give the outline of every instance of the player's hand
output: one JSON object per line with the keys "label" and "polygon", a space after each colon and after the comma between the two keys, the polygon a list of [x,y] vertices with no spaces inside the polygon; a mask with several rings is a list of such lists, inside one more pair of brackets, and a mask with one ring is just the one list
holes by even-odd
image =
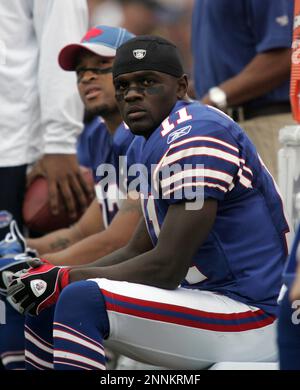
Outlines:
{"label": "player's hand", "polygon": [[7,294],[8,292],[7,300],[16,310],[22,314],[38,315],[42,310],[47,308],[56,303],[60,294],[61,290],[69,284],[69,269],[55,266],[43,262],[43,260],[37,259],[33,259],[27,263],[30,266],[29,270],[25,270],[18,272],[12,276],[12,280],[8,288]]}
{"label": "player's hand", "polygon": [[0,259],[0,294],[4,296],[8,295],[7,294],[7,289],[12,280],[12,278],[15,273],[20,271],[24,269],[28,269],[29,267],[28,262],[31,258],[25,254],[20,254],[13,257],[9,258],[8,257]]}
{"label": "player's hand", "polygon": [[56,216],[59,212],[59,207],[58,194],[61,193],[64,201],[64,205],[66,208],[71,219],[76,219],[77,215],[77,203],[83,211],[85,210],[94,195],[94,190],[91,186],[87,184],[83,177],[78,164],[76,155],[68,154],[45,154],[34,166],[27,178],[27,185],[30,185],[33,180],[38,176],[43,176],[48,180],[49,194],[49,200],[52,213]]}

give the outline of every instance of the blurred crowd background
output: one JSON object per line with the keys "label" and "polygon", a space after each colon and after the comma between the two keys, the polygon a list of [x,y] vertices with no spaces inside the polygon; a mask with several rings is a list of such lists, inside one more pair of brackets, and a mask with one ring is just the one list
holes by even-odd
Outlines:
{"label": "blurred crowd background", "polygon": [[194,0],[98,0],[88,0],[90,19],[90,26],[99,25],[105,25],[120,26],[124,27],[136,35],[153,34],[161,35],[175,43],[183,55],[185,68],[188,75],[190,75],[192,67],[191,40],[191,26],[192,12]]}

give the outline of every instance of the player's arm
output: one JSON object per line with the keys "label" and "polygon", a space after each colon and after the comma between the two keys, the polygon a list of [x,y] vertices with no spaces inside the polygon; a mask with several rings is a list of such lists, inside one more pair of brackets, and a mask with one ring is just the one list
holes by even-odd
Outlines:
{"label": "player's arm", "polygon": [[[14,308],[21,313],[37,315],[44,309],[54,304],[57,300],[62,289],[72,282],[94,278],[104,278],[148,285],[166,289],[175,289],[182,281],[192,263],[193,256],[207,237],[214,223],[217,210],[217,200],[206,200],[201,210],[187,210],[184,203],[170,206],[162,227],[157,245],[153,247],[143,219],[129,244],[125,247],[103,259],[101,263],[107,265],[97,267],[97,263],[90,267],[74,267],[68,268],[55,266],[43,263],[39,260],[31,261],[30,269],[14,275],[7,291],[7,299]],[[37,295],[37,283],[44,286],[44,292]]]}
{"label": "player's arm", "polygon": [[[56,60],[62,47],[71,42],[80,40],[88,28],[88,9],[86,0],[67,0],[63,2],[58,0],[46,0],[44,1],[34,1],[33,12],[34,25],[39,48],[38,84],[39,94],[39,102],[41,106],[41,130],[44,137],[44,146],[43,155],[28,176],[28,184],[32,181],[36,175],[41,173],[47,178],[49,191],[49,201],[52,212],[57,215],[59,211],[59,192],[62,196],[63,203],[71,218],[75,220],[77,216],[76,202],[84,211],[87,207],[89,201],[93,196],[93,187],[85,181],[79,167],[76,154],[76,139],[82,128],[83,107],[77,92],[75,76],[72,72],[65,72],[58,65]],[[68,19],[64,18],[67,13]]]}
{"label": "player's arm", "polygon": [[80,267],[75,268],[78,269],[83,269],[87,267],[91,268],[98,267],[103,267],[115,265],[137,256],[146,252],[153,248],[153,244],[149,235],[146,224],[144,218],[140,218],[136,228],[135,227],[134,233],[125,246],[87,265]]}
{"label": "player's arm", "polygon": [[[144,284],[167,289],[175,289],[181,282],[184,278],[192,262],[193,257],[197,250],[206,239],[214,223],[217,210],[217,200],[207,199],[201,210],[187,210],[184,202],[170,206],[166,217],[162,226],[157,245],[151,249],[149,242],[149,237],[144,221],[139,227],[134,236],[127,246],[103,259],[102,266],[98,268],[91,265],[90,268],[73,268],[70,272],[70,281],[72,282],[84,279],[93,278],[103,278]],[[109,265],[114,259],[119,264]]]}
{"label": "player's arm", "polygon": [[[5,284],[4,289],[8,301],[19,313],[26,314],[38,315],[43,310],[56,302],[62,289],[76,278],[70,279],[70,268],[55,266],[38,259],[33,259],[26,264],[31,268],[16,273],[10,277],[10,281]],[[105,263],[105,265],[118,263],[139,255],[141,253],[150,250],[153,246],[147,231],[143,218],[142,218],[133,239],[130,244],[118,251],[114,252],[112,256],[108,256],[98,262],[94,263],[90,270],[85,266],[74,268],[78,270],[76,276],[77,280],[93,277],[94,271],[100,270],[100,267],[97,268],[98,263]],[[36,282],[41,286],[45,287],[43,292],[37,294],[36,286]],[[111,268],[113,269],[117,266],[111,265],[106,267],[102,267],[102,269]],[[100,276],[98,271],[95,275]]]}
{"label": "player's arm", "polygon": [[76,224],[68,228],[55,231],[48,234],[40,238],[26,240],[27,244],[30,248],[36,249],[42,257],[45,253],[51,253],[60,251],[93,234],[104,230],[102,215],[97,199],[94,200],[86,211]]}
{"label": "player's arm", "polygon": [[[291,50],[290,48],[282,48],[280,49],[275,49],[262,53],[257,54],[249,64],[238,74],[219,85],[220,88],[226,93],[227,99],[227,104],[230,106],[238,105],[265,94],[277,87],[287,80],[290,72]],[[200,100],[205,104],[212,104],[207,94]]]}
{"label": "player's arm", "polygon": [[[89,236],[77,243],[62,251],[48,255],[47,254],[43,256],[54,265],[73,265],[90,263],[107,255],[126,245],[132,236],[142,215],[140,200],[135,200],[127,198],[123,203],[120,209],[107,229]],[[101,264],[101,259],[99,263]]]}

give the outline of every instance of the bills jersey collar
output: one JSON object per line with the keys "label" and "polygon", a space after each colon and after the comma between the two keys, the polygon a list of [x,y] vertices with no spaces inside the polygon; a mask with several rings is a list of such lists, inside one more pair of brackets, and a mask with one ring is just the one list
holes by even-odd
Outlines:
{"label": "bills jersey collar", "polygon": [[170,113],[169,113],[156,130],[154,130],[152,134],[150,136],[146,141],[145,146],[146,149],[148,147],[146,146],[153,144],[153,143],[157,136],[157,134],[161,134],[162,130],[162,124],[167,118],[171,116],[182,108],[195,102],[191,100],[190,101],[180,100],[174,105],[174,106]]}

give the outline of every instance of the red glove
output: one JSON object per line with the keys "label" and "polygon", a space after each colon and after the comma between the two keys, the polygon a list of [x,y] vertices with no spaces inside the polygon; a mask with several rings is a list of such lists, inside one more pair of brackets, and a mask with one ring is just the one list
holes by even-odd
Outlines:
{"label": "red glove", "polygon": [[29,270],[25,270],[18,272],[12,276],[12,281],[9,286],[7,291],[8,295],[7,299],[16,310],[22,314],[38,315],[43,310],[56,303],[62,289],[69,284],[69,269],[56,266],[49,264],[45,259],[35,259],[28,262]]}

